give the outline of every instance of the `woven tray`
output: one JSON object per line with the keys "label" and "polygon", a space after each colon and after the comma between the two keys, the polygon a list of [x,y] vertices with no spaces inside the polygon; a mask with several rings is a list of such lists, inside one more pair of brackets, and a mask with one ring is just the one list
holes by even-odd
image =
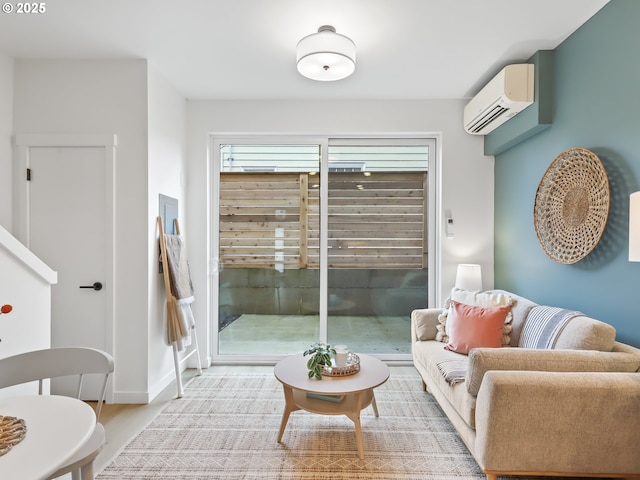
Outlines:
{"label": "woven tray", "polygon": [[540,182],[536,195],[534,210],[534,225],[539,242],[546,255],[560,264],[574,264],[588,255],[596,246],[600,240],[605,228],[609,212],[610,194],[608,178],[602,162],[593,152],[583,148],[573,148],[558,155],[548,168]]}
{"label": "woven tray", "polygon": [[323,366],[323,370],[322,374],[326,376],[346,376],[355,374],[360,371],[360,360],[358,356],[354,353],[349,352],[347,359],[347,363],[346,366]]}
{"label": "woven tray", "polygon": [[26,434],[26,425],[24,420],[9,416],[0,416],[0,456],[4,455],[14,446],[21,442],[24,438]]}

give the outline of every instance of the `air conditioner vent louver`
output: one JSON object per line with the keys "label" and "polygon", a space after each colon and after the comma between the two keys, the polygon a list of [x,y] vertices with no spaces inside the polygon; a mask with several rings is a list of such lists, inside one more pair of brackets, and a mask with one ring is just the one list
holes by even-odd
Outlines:
{"label": "air conditioner vent louver", "polygon": [[503,114],[510,109],[499,106],[496,106],[484,115],[474,122],[469,126],[469,130],[473,133],[478,133],[482,131],[485,127],[494,121]]}
{"label": "air conditioner vent louver", "polygon": [[514,64],[506,67],[484,87],[480,91],[464,108],[464,128],[469,134],[483,135],[487,134],[513,117],[533,103],[534,98],[534,64]]}

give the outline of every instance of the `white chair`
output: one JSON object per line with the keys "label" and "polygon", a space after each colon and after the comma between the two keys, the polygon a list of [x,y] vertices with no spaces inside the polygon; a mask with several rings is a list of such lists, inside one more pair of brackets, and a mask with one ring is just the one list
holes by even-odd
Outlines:
{"label": "white chair", "polygon": [[[39,394],[42,394],[43,380],[60,377],[77,376],[78,380],[76,398],[80,398],[82,390],[83,376],[89,374],[99,374],[104,376],[101,387],[95,417],[99,419],[109,376],[114,370],[114,361],[112,355],[96,349],[80,347],[66,347],[64,348],[54,348],[28,352],[5,358],[0,360],[0,388],[36,381],[39,381]],[[105,442],[105,431],[103,425],[97,422],[94,432],[84,445],[68,462],[52,475],[48,479],[54,479],[71,472],[73,480],[93,480],[93,461],[102,449]]]}

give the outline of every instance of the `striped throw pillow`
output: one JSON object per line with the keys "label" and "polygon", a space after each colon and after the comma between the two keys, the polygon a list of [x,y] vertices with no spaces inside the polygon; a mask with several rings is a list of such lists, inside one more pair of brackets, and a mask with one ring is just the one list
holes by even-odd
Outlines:
{"label": "striped throw pillow", "polygon": [[522,348],[541,349],[553,349],[560,334],[571,319],[582,314],[581,312],[564,309],[558,307],[538,306],[531,310],[522,329],[518,346]]}

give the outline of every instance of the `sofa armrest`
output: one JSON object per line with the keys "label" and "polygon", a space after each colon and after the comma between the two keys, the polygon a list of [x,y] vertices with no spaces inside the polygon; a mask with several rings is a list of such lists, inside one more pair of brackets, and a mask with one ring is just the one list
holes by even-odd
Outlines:
{"label": "sofa armrest", "polygon": [[479,348],[471,350],[469,354],[469,363],[465,381],[467,390],[472,395],[477,395],[487,371],[496,370],[542,371],[549,372],[634,372],[638,370],[639,363],[638,358],[633,355],[623,352],[606,352],[586,350],[565,350],[527,349],[516,347],[505,348]]}
{"label": "sofa armrest", "polygon": [[432,308],[425,309],[417,309],[412,311],[411,316],[411,338],[412,344],[418,341],[434,340],[436,337],[439,321],[438,317],[442,313],[442,309]]}
{"label": "sofa armrest", "polygon": [[511,371],[493,371],[487,373],[478,394],[476,405],[476,429],[475,454],[479,464],[487,472],[543,472],[597,474],[640,474],[640,459],[636,446],[640,444],[640,375],[636,373],[515,372]]}

